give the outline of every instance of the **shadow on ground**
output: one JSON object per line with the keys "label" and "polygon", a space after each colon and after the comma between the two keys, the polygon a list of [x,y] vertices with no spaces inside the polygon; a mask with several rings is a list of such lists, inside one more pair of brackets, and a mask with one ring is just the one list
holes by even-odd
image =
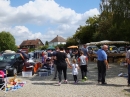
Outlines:
{"label": "shadow on ground", "polygon": [[[106,77],[107,77],[107,80],[108,78],[114,78],[114,77],[118,77],[118,75],[119,73],[123,72],[123,73],[127,73],[127,68],[126,67],[122,67],[120,65],[117,65],[116,63],[110,63],[110,69],[107,70],[107,76]],[[97,72],[97,63],[96,62],[89,62],[89,65],[88,65],[88,73],[87,76],[88,76],[88,80],[89,82],[92,82],[92,84],[94,84],[97,83],[97,74],[99,73]],[[21,78],[26,80],[27,79],[27,80],[31,80],[31,81],[44,81],[43,83],[41,83],[41,84],[45,84],[46,86],[47,84],[50,85],[50,84],[54,84],[54,81],[58,82],[58,79],[57,80],[52,80],[53,79],[53,75],[50,75],[50,76],[44,76],[44,77],[40,77],[40,76],[38,76],[38,73],[34,74],[33,77],[29,77],[29,78]],[[67,75],[68,77],[67,77],[68,81],[72,81],[73,82],[72,70],[70,69],[67,70]],[[124,85],[108,84],[108,86],[120,87]],[[79,69],[78,79],[81,80],[81,73],[80,73],[80,69]],[[46,82],[46,83],[44,83],[45,81],[52,81],[52,83],[48,83]],[[82,85],[82,84],[87,84],[87,83],[79,83],[79,85]],[[40,84],[39,82],[37,83],[34,82],[34,83],[31,84]],[[22,77],[22,75],[18,75],[19,77]],[[91,83],[88,83],[88,84],[91,84]],[[62,79],[64,78],[62,77]],[[94,82],[94,83],[93,83]]]}

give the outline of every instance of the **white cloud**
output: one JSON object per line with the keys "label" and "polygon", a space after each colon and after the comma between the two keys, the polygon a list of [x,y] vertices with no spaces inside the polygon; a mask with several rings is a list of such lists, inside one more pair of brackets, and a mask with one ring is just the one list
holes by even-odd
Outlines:
{"label": "white cloud", "polygon": [[[99,14],[99,12],[96,8],[94,9],[89,9],[91,10],[84,12],[86,13],[77,13],[73,10],[69,8],[66,8],[62,6],[60,6],[53,0],[40,0],[30,1],[27,3],[23,5],[16,7],[12,7],[10,4],[11,1],[5,0],[0,0],[0,31],[9,31],[14,36],[16,40],[16,44],[18,45],[24,40],[29,39],[33,39],[40,38],[43,42],[47,41],[51,41],[57,35],[59,35],[65,38],[70,36],[74,34],[79,25],[85,25],[85,22],[88,18],[89,17]],[[34,32],[30,27],[30,29],[25,26],[30,24],[32,24],[36,26],[36,27],[39,26],[39,25],[44,27],[46,25],[48,25],[47,29],[46,27],[46,32],[42,31]],[[55,29],[54,27],[50,27],[55,25]],[[49,26],[50,24],[51,26]]]}

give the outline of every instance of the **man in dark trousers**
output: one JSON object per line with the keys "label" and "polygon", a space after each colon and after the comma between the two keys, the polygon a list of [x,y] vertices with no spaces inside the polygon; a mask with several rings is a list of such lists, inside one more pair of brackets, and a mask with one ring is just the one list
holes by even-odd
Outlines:
{"label": "man in dark trousers", "polygon": [[57,60],[55,59],[54,58],[54,57],[59,50],[59,47],[56,47],[54,52],[53,53],[51,60],[52,59],[54,63],[54,79],[53,77],[54,81],[57,77],[57,62],[56,64]]}
{"label": "man in dark trousers", "polygon": [[105,82],[106,71],[106,67],[108,70],[109,66],[107,60],[107,55],[105,51],[109,48],[108,47],[107,45],[103,45],[102,48],[97,51],[97,55],[98,63],[97,61],[98,73],[98,83],[102,82],[100,83],[104,84],[108,84]]}
{"label": "man in dark trousers", "polygon": [[130,86],[130,47],[128,47],[127,50],[126,57],[126,61],[128,64],[128,86]]}

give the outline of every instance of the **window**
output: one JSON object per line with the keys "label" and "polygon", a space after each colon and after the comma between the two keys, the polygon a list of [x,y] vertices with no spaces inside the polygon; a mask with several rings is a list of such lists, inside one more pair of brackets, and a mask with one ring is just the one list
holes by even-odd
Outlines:
{"label": "window", "polygon": [[21,54],[17,54],[16,56],[16,60],[20,60],[19,61],[24,59],[19,55]]}

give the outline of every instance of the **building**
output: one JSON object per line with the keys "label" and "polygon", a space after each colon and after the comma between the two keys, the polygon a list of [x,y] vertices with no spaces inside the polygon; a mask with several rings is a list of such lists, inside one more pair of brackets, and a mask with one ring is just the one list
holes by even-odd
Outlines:
{"label": "building", "polygon": [[57,35],[56,37],[49,42],[49,46],[56,46],[60,44],[66,44],[66,40],[63,38]]}
{"label": "building", "polygon": [[25,40],[20,44],[20,48],[27,48],[32,49],[32,48],[36,49],[42,46],[44,46],[44,45],[40,39],[36,39],[32,40]]}

